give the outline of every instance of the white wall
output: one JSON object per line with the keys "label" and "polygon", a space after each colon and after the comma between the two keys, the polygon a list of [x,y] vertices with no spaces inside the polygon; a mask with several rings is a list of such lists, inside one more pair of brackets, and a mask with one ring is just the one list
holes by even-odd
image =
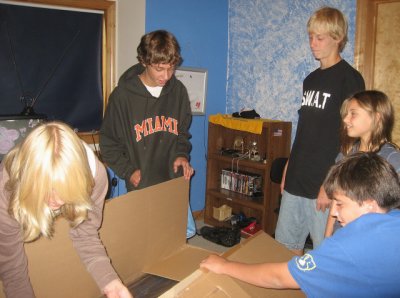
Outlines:
{"label": "white wall", "polygon": [[145,10],[146,0],[116,0],[117,7],[116,18],[116,77],[116,82],[117,82],[121,74],[132,65],[137,63],[136,54],[136,49],[140,41],[141,36],[145,33]]}

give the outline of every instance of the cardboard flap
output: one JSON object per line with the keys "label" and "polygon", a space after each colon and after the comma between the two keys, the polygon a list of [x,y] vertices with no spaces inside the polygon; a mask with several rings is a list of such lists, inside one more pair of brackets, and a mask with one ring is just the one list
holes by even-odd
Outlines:
{"label": "cardboard flap", "polygon": [[[65,219],[61,218],[56,221],[54,237],[50,240],[45,238],[40,238],[39,240],[25,244],[25,249],[28,260],[28,268],[30,278],[36,297],[45,298],[60,297],[64,298],[71,297],[77,297],[81,298],[88,297],[99,297],[100,291],[93,279],[91,278],[72,245],[72,242],[69,236],[70,225]],[[0,289],[0,297],[5,297],[2,289]]]}
{"label": "cardboard flap", "polygon": [[252,297],[246,292],[232,279],[226,276],[213,274],[211,273],[205,274],[202,270],[198,269],[182,281],[159,297],[162,298],[201,298],[205,297],[222,298],[234,297],[247,298]]}
{"label": "cardboard flap", "polygon": [[164,277],[178,281],[180,281],[185,278],[199,268],[200,262],[212,253],[211,251],[196,247],[188,245],[184,245],[182,248],[170,256],[164,259],[159,261],[151,266],[146,267],[143,272]]}
{"label": "cardboard flap", "polygon": [[145,268],[153,265],[180,250],[186,243],[186,235],[189,183],[183,178],[179,178],[140,190],[131,192],[107,202],[104,214],[104,220],[100,235],[111,259],[113,264],[121,278],[126,282],[130,283],[141,275]]}
{"label": "cardboard flap", "polygon": [[[211,297],[215,298],[222,297],[275,297],[279,298],[294,297],[306,297],[300,290],[275,290],[262,288],[248,284],[224,275],[219,275],[209,272],[198,271],[186,278],[160,297],[166,298],[175,297]],[[249,238],[234,247],[222,255],[230,260],[248,263],[275,262],[286,262],[294,255],[282,245],[263,232],[259,232],[254,236]],[[202,292],[202,296],[197,294]]]}
{"label": "cardboard flap", "polygon": [[294,256],[292,252],[285,247],[263,231],[258,231],[255,235],[244,240],[234,247],[223,254],[223,256],[233,261],[244,261],[248,263],[273,262],[285,262],[289,260]]}
{"label": "cardboard flap", "polygon": [[[279,262],[284,262],[288,261],[293,257],[293,253],[266,233],[260,231],[254,236],[247,239],[232,250],[225,253],[225,255],[229,260],[241,262],[252,263]],[[250,284],[236,280],[237,283],[248,293],[253,297],[279,297],[283,298],[290,297],[306,297],[300,290],[286,290],[284,291],[280,290],[266,289],[250,285]]]}

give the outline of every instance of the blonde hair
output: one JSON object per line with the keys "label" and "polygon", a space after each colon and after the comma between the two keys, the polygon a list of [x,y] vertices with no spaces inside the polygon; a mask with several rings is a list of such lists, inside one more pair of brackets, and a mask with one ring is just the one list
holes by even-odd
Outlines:
{"label": "blonde hair", "polygon": [[[353,138],[348,136],[347,133],[346,125],[343,121],[348,113],[348,107],[351,101],[356,101],[362,109],[364,109],[370,116],[372,120],[372,128],[371,135],[368,146],[368,151],[378,151],[383,144],[392,140],[392,132],[394,124],[394,110],[391,102],[385,93],[375,90],[369,90],[365,91],[362,91],[355,94],[350,98],[346,99],[342,104],[340,112],[342,120],[341,133],[341,151],[345,156],[351,153],[354,146],[359,140],[359,138]],[[395,147],[398,147],[394,144]]]}
{"label": "blonde hair", "polygon": [[[75,227],[87,218],[87,214],[92,205],[90,196],[94,186],[94,181],[89,164],[85,147],[81,140],[69,126],[60,122],[48,122],[34,128],[24,141],[11,150],[4,159],[5,167],[9,175],[9,180],[6,184],[6,189],[10,194],[9,213],[20,223],[25,241],[33,241],[41,235],[51,238],[53,230],[53,222],[56,215],[61,214]],[[54,192],[65,203],[56,213],[49,207],[48,203]]]}
{"label": "blonde hair", "polygon": [[348,40],[347,33],[348,35],[348,24],[347,20],[340,10],[330,7],[323,7],[315,12],[308,21],[307,26],[308,33],[326,33],[330,35],[333,39],[339,41],[339,52],[342,52]]}

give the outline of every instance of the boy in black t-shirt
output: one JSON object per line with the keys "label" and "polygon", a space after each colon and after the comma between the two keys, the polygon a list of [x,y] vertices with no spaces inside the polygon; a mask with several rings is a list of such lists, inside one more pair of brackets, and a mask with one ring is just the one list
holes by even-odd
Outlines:
{"label": "boy in black t-shirt", "polygon": [[316,11],[310,18],[307,25],[310,47],[313,55],[320,63],[320,67],[308,75],[303,82],[303,95],[296,134],[290,157],[286,166],[281,185],[283,196],[275,236],[277,240],[298,255],[302,255],[306,237],[310,234],[315,248],[322,242],[327,219],[330,202],[323,190],[320,191],[322,183],[329,169],[334,163],[339,150],[340,109],[342,102],[356,92],[366,88],[361,74],[340,57],[340,53],[344,48],[347,41],[347,21],[341,12],[335,8],[325,7]]}

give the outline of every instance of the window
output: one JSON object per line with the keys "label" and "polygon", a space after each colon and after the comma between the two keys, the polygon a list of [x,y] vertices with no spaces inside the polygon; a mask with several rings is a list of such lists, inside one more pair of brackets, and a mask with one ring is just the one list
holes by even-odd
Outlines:
{"label": "window", "polygon": [[[23,6],[8,5],[10,1],[0,5],[1,10],[0,43],[0,59],[5,60],[3,70],[9,75],[1,75],[0,104],[2,114],[19,113],[25,105],[18,99],[28,102],[35,100],[33,107],[35,112],[49,114],[48,117],[64,121],[81,131],[91,131],[99,128],[108,97],[114,85],[114,76],[115,2],[98,0],[82,1],[76,1],[71,6],[71,1],[41,0],[43,1],[13,1],[14,4],[23,4]],[[68,8],[96,10],[102,14],[85,11],[64,10]],[[51,5],[61,9],[50,9],[46,7],[35,7],[38,3]],[[83,63],[96,61],[93,69],[83,65]],[[23,25],[15,21],[15,17],[21,18],[28,23]],[[56,34],[47,40],[41,32]],[[56,79],[60,82],[63,89],[53,86]],[[75,63],[78,71],[72,71],[71,63]],[[27,63],[36,60],[31,67],[26,67]],[[78,48],[85,42],[90,42],[82,49]],[[51,13],[46,18],[41,15],[46,12]],[[27,2],[33,5],[28,12]],[[71,103],[70,101],[77,98],[79,102]],[[9,100],[13,101],[12,105],[4,103]],[[86,87],[93,82],[98,82],[91,87]],[[28,33],[27,37],[22,37],[24,32]],[[90,100],[98,101],[96,106]],[[9,12],[12,6],[13,13]],[[17,88],[19,95],[15,94]],[[83,90],[82,95],[77,94]]]}

